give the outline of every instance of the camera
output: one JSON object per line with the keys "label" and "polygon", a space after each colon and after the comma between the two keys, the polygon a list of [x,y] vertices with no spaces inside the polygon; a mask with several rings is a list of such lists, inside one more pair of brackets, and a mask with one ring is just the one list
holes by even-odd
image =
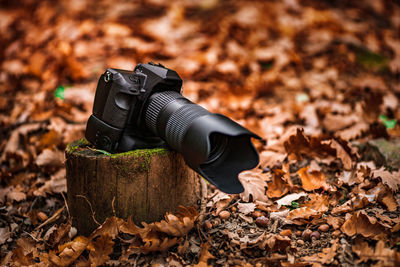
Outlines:
{"label": "camera", "polygon": [[161,65],[150,62],[146,64],[138,64],[133,71],[113,69],[108,69],[101,76],[97,86],[93,108],[93,113],[88,120],[85,135],[86,139],[97,148],[111,152],[122,152],[139,149],[162,147],[168,147],[182,154],[186,164],[223,192],[235,194],[243,192],[244,189],[237,176],[242,171],[256,167],[259,162],[259,156],[250,139],[260,137],[223,115],[212,113],[181,95],[182,80],[176,72]]}

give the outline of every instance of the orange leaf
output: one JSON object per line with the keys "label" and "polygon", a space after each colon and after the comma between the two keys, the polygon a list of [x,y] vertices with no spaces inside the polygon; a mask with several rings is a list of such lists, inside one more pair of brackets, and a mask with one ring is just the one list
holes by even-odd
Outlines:
{"label": "orange leaf", "polygon": [[59,266],[68,266],[78,258],[86,248],[88,246],[89,240],[88,238],[82,236],[78,236],[72,241],[65,244],[59,246],[58,248],[58,252],[50,251],[49,253],[50,261],[55,264]]}
{"label": "orange leaf", "polygon": [[95,241],[90,243],[88,247],[89,250],[91,251],[89,255],[89,259],[91,264],[91,266],[100,266],[102,265],[110,259],[109,255],[111,254],[113,250],[113,246],[114,242],[112,240],[111,236],[107,235],[102,235]]}
{"label": "orange leaf", "polygon": [[297,173],[300,177],[302,182],[302,187],[307,191],[311,191],[317,189],[322,188],[325,190],[332,188],[331,186],[326,183],[326,178],[324,174],[318,171],[314,171],[308,172],[309,166],[300,169]]}
{"label": "orange leaf", "polygon": [[329,197],[328,195],[318,194],[310,194],[309,196],[310,200],[304,203],[304,206],[318,211],[323,213],[329,210]]}
{"label": "orange leaf", "polygon": [[289,185],[287,181],[290,179],[289,174],[280,169],[276,169],[274,172],[272,182],[267,183],[268,188],[267,191],[267,195],[269,198],[273,198],[280,197],[287,193],[289,190]]}
{"label": "orange leaf", "polygon": [[310,219],[310,218],[319,216],[320,212],[316,210],[306,207],[301,207],[303,208],[298,208],[293,210],[289,212],[288,216],[286,218],[287,220],[304,219]]}
{"label": "orange leaf", "polygon": [[368,216],[365,211],[361,210],[352,215],[341,227],[342,232],[349,236],[353,236],[359,234],[365,237],[371,237],[374,239],[379,239],[386,235],[385,228],[378,222],[376,218]]}

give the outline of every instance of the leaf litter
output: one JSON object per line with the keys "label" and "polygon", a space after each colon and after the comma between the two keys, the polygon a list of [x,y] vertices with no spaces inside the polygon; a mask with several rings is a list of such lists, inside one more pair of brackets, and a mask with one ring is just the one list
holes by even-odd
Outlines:
{"label": "leaf litter", "polygon": [[[28,0],[18,5],[7,3],[0,9],[1,54],[0,96],[0,256],[2,265],[80,266],[125,265],[218,266],[342,266],[355,265],[398,266],[400,262],[400,202],[399,143],[400,133],[399,40],[398,36],[400,8],[396,3],[388,1],[367,1],[363,3],[337,1],[334,5],[319,1],[236,2],[214,1],[182,1],[178,3],[147,0],[139,3],[123,3],[118,0],[113,8],[105,1],[83,1],[61,1],[57,4]],[[208,202],[202,215],[188,206],[176,214],[167,214],[162,221],[135,225],[128,219],[110,217],[88,237],[80,236],[71,224],[64,198],[66,189],[63,151],[68,143],[83,136],[87,119],[91,112],[97,78],[107,67],[131,69],[136,63],[150,61],[160,62],[178,72],[184,80],[183,95],[211,110],[231,117],[265,139],[256,145],[262,160],[257,168],[240,174],[245,190],[241,195],[225,195],[209,185]]]}

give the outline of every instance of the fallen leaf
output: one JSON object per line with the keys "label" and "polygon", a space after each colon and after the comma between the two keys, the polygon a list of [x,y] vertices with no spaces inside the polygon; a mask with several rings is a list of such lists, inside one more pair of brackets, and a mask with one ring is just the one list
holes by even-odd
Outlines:
{"label": "fallen leaf", "polygon": [[250,171],[246,171],[239,174],[239,179],[243,185],[244,187],[244,192],[240,194],[241,197],[243,201],[248,202],[250,201],[250,195],[252,199],[254,201],[258,200],[264,202],[268,201],[268,199],[265,193],[265,189],[266,185],[265,178],[263,178],[261,173],[260,172]]}
{"label": "fallen leaf", "polygon": [[208,265],[208,261],[209,259],[213,259],[215,258],[209,251],[209,250],[211,246],[209,242],[207,242],[200,245],[201,249],[201,250],[198,263],[193,266],[196,267],[207,267],[211,265]]}
{"label": "fallen leaf", "polygon": [[367,215],[365,211],[361,210],[362,211],[358,211],[352,215],[345,222],[342,226],[341,229],[342,232],[349,236],[353,236],[359,234],[365,237],[376,239],[380,239],[386,236],[386,231],[384,227],[374,218]]}
{"label": "fallen leaf", "polygon": [[352,247],[352,251],[357,254],[360,259],[356,261],[358,264],[365,263],[370,260],[374,261],[378,261],[378,266],[397,266],[400,262],[400,252],[385,246],[385,241],[379,240],[374,248],[360,238],[356,238],[355,243]]}
{"label": "fallen leaf", "polygon": [[324,264],[331,264],[335,259],[335,257],[337,253],[337,249],[338,249],[340,245],[339,244],[338,239],[335,239],[331,247],[325,248],[322,249],[322,252],[317,253],[317,255],[308,256],[302,257],[302,260],[308,262],[318,262]]}
{"label": "fallen leaf", "polygon": [[74,240],[67,243],[59,246],[57,252],[51,251],[49,253],[49,258],[51,262],[59,266],[68,266],[76,260],[88,246],[90,240],[88,238],[81,236],[77,236]]}
{"label": "fallen leaf", "polygon": [[288,217],[287,215],[286,220],[292,221],[297,224],[301,224],[305,223],[310,220],[314,218],[320,217],[321,213],[319,211],[306,207],[302,207],[293,210],[289,212]]}
{"label": "fallen leaf", "polygon": [[41,154],[38,155],[36,159],[36,164],[40,167],[48,166],[51,167],[59,167],[63,166],[65,158],[64,153],[58,150],[56,150],[44,149]]}
{"label": "fallen leaf", "polygon": [[390,187],[389,188],[395,192],[399,189],[400,181],[400,170],[398,171],[390,172],[386,170],[382,167],[381,169],[375,170],[372,171],[374,179],[375,178],[381,178],[383,184],[385,184]]}
{"label": "fallen leaf", "polygon": [[344,219],[340,217],[337,217],[330,215],[326,217],[326,220],[329,225],[332,226],[333,230],[334,228],[335,230],[340,228],[344,222]]}
{"label": "fallen leaf", "polygon": [[256,204],[252,203],[238,203],[237,206],[239,212],[244,214],[246,215],[253,212],[255,210],[256,206]]}
{"label": "fallen leaf", "polygon": [[277,206],[278,204],[278,209],[282,206],[290,206],[293,200],[294,201],[299,199],[299,198],[307,196],[307,193],[301,192],[299,193],[295,193],[287,195],[284,197],[276,201]]}
{"label": "fallen leaf", "polygon": [[4,244],[9,238],[10,238],[11,234],[8,227],[4,227],[6,228],[0,228],[0,245]]}
{"label": "fallen leaf", "polygon": [[121,219],[114,216],[106,219],[102,225],[100,226],[95,230],[93,232],[90,236],[90,239],[94,239],[95,237],[103,235],[108,235],[113,239],[118,235],[120,228],[126,223]]}
{"label": "fallen leaf", "polygon": [[300,177],[302,182],[302,186],[306,191],[310,191],[322,188],[325,190],[328,190],[332,188],[329,184],[326,183],[326,179],[325,175],[321,172],[317,171],[314,171],[308,172],[309,166],[308,167],[304,167],[300,169],[297,173]]}
{"label": "fallen leaf", "polygon": [[311,209],[315,210],[322,213],[327,212],[329,208],[329,196],[325,194],[310,194],[308,195],[310,199],[310,200],[305,202],[302,206],[307,207]]}
{"label": "fallen leaf", "polygon": [[108,256],[112,253],[113,249],[114,242],[112,240],[111,236],[107,235],[101,235],[101,236],[94,241],[92,241],[88,246],[89,251],[90,249],[89,259],[92,267],[93,266],[101,266],[103,265],[111,258]]}
{"label": "fallen leaf", "polygon": [[288,182],[290,178],[289,174],[280,169],[275,169],[273,175],[272,182],[267,183],[267,196],[270,198],[275,198],[280,197],[287,193],[288,192],[290,188]]}

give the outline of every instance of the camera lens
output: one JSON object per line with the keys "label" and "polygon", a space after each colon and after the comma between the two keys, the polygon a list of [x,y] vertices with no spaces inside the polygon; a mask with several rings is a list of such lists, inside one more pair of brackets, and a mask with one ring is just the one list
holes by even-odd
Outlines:
{"label": "camera lens", "polygon": [[211,163],[213,162],[220,157],[221,157],[226,149],[228,144],[228,138],[225,136],[217,133],[213,133],[210,137],[210,143],[211,147],[208,159],[203,163],[206,164]]}
{"label": "camera lens", "polygon": [[148,100],[145,107],[145,120],[147,128],[156,135],[164,139],[169,146],[182,154],[187,164],[193,169],[198,172],[206,179],[223,191],[227,193],[241,193],[244,189],[237,177],[239,172],[256,167],[259,161],[258,154],[251,142],[250,137],[259,138],[259,137],[223,115],[211,113],[200,106],[191,102],[179,93],[174,91],[165,91],[152,94]]}

